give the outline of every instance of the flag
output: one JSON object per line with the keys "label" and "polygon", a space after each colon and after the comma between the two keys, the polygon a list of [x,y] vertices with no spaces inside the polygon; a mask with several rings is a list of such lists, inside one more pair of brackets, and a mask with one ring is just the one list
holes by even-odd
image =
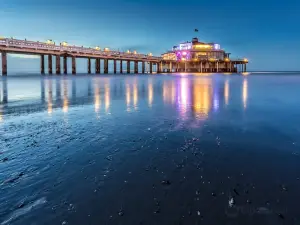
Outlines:
{"label": "flag", "polygon": [[198,29],[193,30],[196,32],[198,32]]}

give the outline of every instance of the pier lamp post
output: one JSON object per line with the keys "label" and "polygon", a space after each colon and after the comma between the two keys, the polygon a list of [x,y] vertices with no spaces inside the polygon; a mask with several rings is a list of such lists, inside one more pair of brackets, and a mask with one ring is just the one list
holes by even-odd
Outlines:
{"label": "pier lamp post", "polygon": [[244,63],[244,68],[243,72],[246,72],[246,64],[248,63],[248,59],[246,58],[243,59]]}
{"label": "pier lamp post", "polygon": [[229,66],[230,60],[229,58],[225,58],[224,60],[225,64],[225,68],[226,72],[230,72],[231,70],[231,66]]}
{"label": "pier lamp post", "polygon": [[49,39],[45,42],[48,44],[54,44],[54,42],[50,39]]}

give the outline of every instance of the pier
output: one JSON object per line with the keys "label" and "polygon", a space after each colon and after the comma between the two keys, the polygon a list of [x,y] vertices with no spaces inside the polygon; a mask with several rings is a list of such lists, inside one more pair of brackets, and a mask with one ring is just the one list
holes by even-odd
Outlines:
{"label": "pier", "polygon": [[[69,46],[67,42],[63,42],[57,45],[51,40],[44,42],[21,40],[10,38],[2,38],[0,41],[0,49],[2,65],[2,75],[6,77],[8,70],[7,56],[9,53],[18,54],[40,55],[40,74],[45,75],[45,57],[48,57],[48,74],[52,76],[53,72],[57,75],[64,74],[68,74],[67,61],[71,57],[71,73],[75,76],[77,72],[76,63],[76,58],[83,58],[87,59],[87,74],[91,74],[92,60],[94,61],[95,74],[100,74],[102,64],[103,66],[103,73],[108,75],[108,69],[109,61],[113,61],[113,73],[117,74],[117,66],[119,69],[119,73],[125,73],[129,74],[133,71],[135,74],[142,73],[153,73],[155,67],[157,73],[189,72],[208,73],[243,73],[247,71],[246,67],[248,62],[246,58],[240,59],[231,59],[230,54],[221,49],[219,44],[199,42],[198,38],[193,38],[191,42],[184,42],[177,46],[174,46],[172,50],[165,53],[160,57],[150,54],[140,54],[135,51],[131,52],[129,50],[125,52],[117,51],[104,48],[102,51],[99,47],[91,48],[81,46]],[[63,58],[63,71],[61,71],[61,58]],[[126,66],[126,71],[122,70],[124,62]],[[53,68],[53,61],[55,61],[55,68]],[[148,71],[146,71],[146,63],[148,66]],[[133,68],[131,68],[131,62],[133,62]]]}
{"label": "pier", "polygon": [[[40,69],[41,74],[45,75],[45,57],[48,57],[48,74],[51,75],[55,71],[56,75],[61,75],[61,64],[60,66],[61,56],[63,59],[63,74],[68,74],[67,63],[68,58],[71,58],[72,62],[72,74],[76,75],[76,58],[87,58],[87,73],[91,75],[91,69],[92,65],[91,60],[94,59],[95,63],[95,70],[96,74],[100,74],[100,69],[101,61],[103,61],[104,67],[104,74],[108,74],[108,65],[109,61],[113,61],[114,68],[112,72],[117,73],[117,63],[119,63],[120,73],[123,73],[123,62],[127,62],[127,73],[131,73],[131,62],[134,62],[134,73],[145,73],[145,63],[149,63],[150,69],[149,70],[151,74],[153,70],[152,66],[156,66],[156,71],[160,74],[162,65],[161,61],[162,57],[156,57],[151,54],[140,54],[135,51],[133,52],[124,52],[112,50],[105,48],[102,51],[99,47],[91,48],[76,46],[70,46],[65,42],[61,43],[57,45],[51,41],[43,42],[13,39],[11,38],[0,39],[0,47],[2,66],[2,75],[6,76],[8,71],[7,54],[11,53],[16,54],[23,54],[38,55],[41,57],[40,62],[41,62]],[[53,72],[52,64],[53,57],[55,57],[56,66]],[[142,71],[139,71],[139,64],[142,64]]]}

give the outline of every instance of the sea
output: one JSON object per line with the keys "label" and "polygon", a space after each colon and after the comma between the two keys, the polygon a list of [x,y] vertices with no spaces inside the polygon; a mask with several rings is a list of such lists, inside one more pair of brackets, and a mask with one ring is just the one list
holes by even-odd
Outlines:
{"label": "sea", "polygon": [[102,75],[23,75],[0,77],[0,225],[242,225],[300,225],[299,201],[300,191],[300,73],[278,72],[252,72],[241,74],[202,74],[192,73],[136,75],[132,74]]}

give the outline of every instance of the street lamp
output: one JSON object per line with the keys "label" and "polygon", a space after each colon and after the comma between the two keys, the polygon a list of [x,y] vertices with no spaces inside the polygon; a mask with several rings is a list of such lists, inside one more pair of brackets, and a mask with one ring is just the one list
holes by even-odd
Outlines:
{"label": "street lamp", "polygon": [[49,39],[45,42],[48,44],[54,44],[54,42],[50,39]]}

